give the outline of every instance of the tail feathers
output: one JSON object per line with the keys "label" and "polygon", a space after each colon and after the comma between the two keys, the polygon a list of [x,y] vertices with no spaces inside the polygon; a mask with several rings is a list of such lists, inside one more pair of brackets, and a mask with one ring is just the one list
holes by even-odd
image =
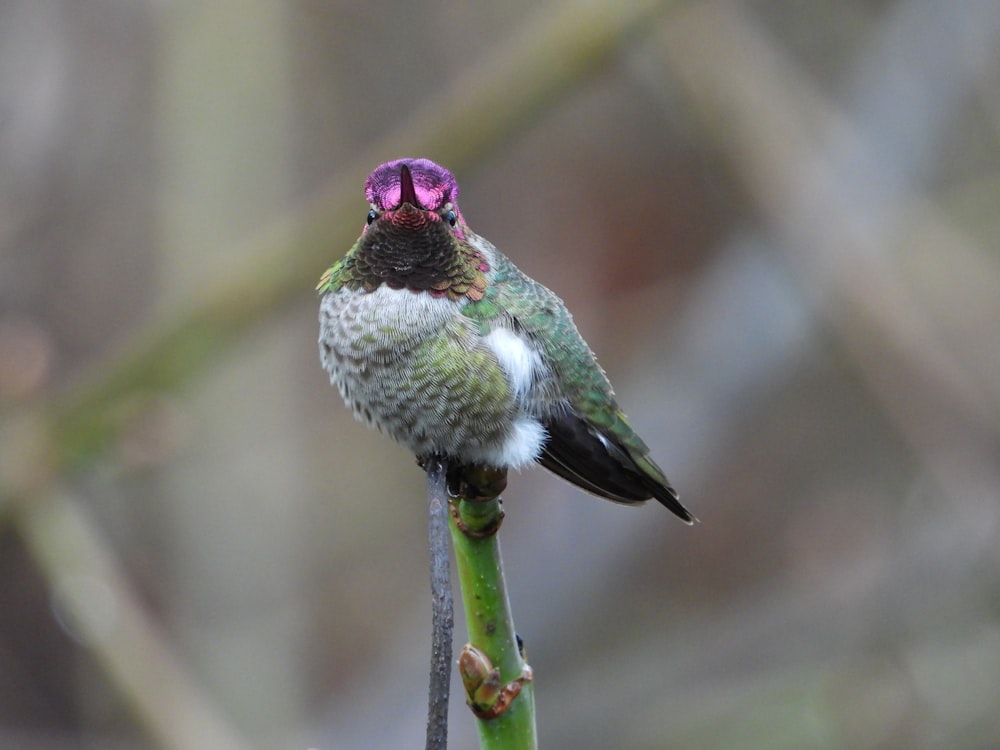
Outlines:
{"label": "tail feathers", "polygon": [[635,504],[654,498],[687,523],[692,524],[696,519],[679,501],[677,492],[672,488],[658,467],[646,455],[637,459],[615,441],[596,431],[594,427],[572,412],[565,412],[543,422],[549,437],[538,461],[547,469],[587,491],[613,501],[628,504]]}

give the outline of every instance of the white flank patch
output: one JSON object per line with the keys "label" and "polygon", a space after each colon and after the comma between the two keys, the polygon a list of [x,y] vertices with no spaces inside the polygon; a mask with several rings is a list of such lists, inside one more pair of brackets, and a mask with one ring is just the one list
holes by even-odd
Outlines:
{"label": "white flank patch", "polygon": [[540,422],[532,418],[523,417],[516,420],[513,425],[512,433],[502,447],[492,463],[518,469],[530,464],[536,460],[540,454],[546,437],[546,433]]}
{"label": "white flank patch", "polygon": [[497,358],[506,375],[517,400],[521,401],[525,398],[533,383],[536,371],[541,368],[541,359],[538,353],[532,349],[526,341],[507,328],[497,327],[484,338],[484,342]]}

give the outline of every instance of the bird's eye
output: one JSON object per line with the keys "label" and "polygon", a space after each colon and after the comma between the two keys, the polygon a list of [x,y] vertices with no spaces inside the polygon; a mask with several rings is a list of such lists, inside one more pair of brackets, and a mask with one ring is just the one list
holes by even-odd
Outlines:
{"label": "bird's eye", "polygon": [[376,210],[372,209],[367,216],[367,224],[370,225],[374,222],[377,217]]}
{"label": "bird's eye", "polygon": [[454,210],[450,210],[446,212],[445,217],[449,224],[453,227],[457,224],[457,215]]}

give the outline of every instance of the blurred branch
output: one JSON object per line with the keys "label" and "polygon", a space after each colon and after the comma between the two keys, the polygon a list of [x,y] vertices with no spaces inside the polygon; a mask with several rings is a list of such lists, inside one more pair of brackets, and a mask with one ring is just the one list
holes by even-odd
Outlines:
{"label": "blurred branch", "polygon": [[[679,74],[722,151],[727,152],[774,229],[787,260],[878,399],[941,488],[950,488],[993,484],[995,447],[1000,441],[1000,409],[994,394],[983,388],[937,334],[933,320],[901,280],[888,251],[898,243],[907,217],[919,214],[925,224],[938,214],[913,192],[925,153],[882,153],[867,139],[873,126],[864,131],[830,104],[746,15],[732,2],[704,4],[663,29],[660,50],[672,76]],[[988,254],[970,249],[973,243],[938,224],[937,233],[957,240],[948,252],[974,254],[980,266]],[[883,81],[886,89],[867,99],[902,95],[894,78],[868,69],[861,75]],[[961,91],[963,72],[955,61],[951,77],[938,75],[941,84]],[[935,132],[910,139],[933,150]],[[935,24],[922,23],[923,34],[935,35]]]}
{"label": "blurred branch", "polygon": [[215,750],[244,750],[250,747],[216,708],[197,680],[183,666],[184,660],[172,650],[122,573],[99,529],[71,497],[56,490],[34,502],[15,505],[15,517],[32,554],[53,591],[53,606],[71,634],[91,649],[108,676],[143,725],[164,749],[181,750],[203,747]]}
{"label": "blurred branch", "polygon": [[374,164],[404,154],[440,156],[453,171],[465,171],[548,110],[639,34],[651,29],[650,20],[673,4],[667,0],[637,0],[633,2],[560,3],[534,14],[521,32],[457,78],[442,93],[406,120],[402,127],[363,152],[309,202],[252,238],[238,255],[246,260],[223,278],[210,280],[179,307],[177,316],[153,323],[137,334],[125,351],[78,385],[38,408],[48,424],[55,470],[84,464],[109,448],[120,429],[121,404],[136,395],[178,388],[214,361],[234,340],[285,304],[311,291],[320,271],[354,242],[359,220],[361,184]]}
{"label": "blurred branch", "polygon": [[549,110],[638,35],[649,32],[653,18],[674,4],[668,0],[577,2],[569,0],[535,12],[521,32],[460,75],[400,127],[357,156],[311,200],[251,238],[237,255],[244,260],[223,278],[209,278],[176,307],[177,313],[146,325],[120,354],[59,395],[5,416],[0,443],[0,518],[12,517],[54,590],[69,570],[91,576],[110,591],[118,611],[112,630],[100,633],[81,599],[68,602],[69,616],[121,692],[150,731],[167,748],[211,747],[215,750],[232,750],[247,746],[221,718],[133,595],[109,548],[74,500],[50,491],[69,470],[85,467],[112,448],[135,403],[160,391],[177,389],[207,369],[239,338],[292,301],[310,293],[321,269],[352,244],[360,221],[360,187],[367,172],[384,159],[409,154],[439,158],[455,171],[465,171]]}

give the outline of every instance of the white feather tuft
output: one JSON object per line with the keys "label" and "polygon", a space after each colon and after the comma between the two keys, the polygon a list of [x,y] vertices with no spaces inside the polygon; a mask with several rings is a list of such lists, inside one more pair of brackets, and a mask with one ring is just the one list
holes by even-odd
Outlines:
{"label": "white feather tuft", "polygon": [[495,460],[489,463],[519,469],[534,462],[541,453],[547,435],[545,430],[538,420],[528,417],[521,417],[513,422],[511,434],[500,448]]}
{"label": "white feather tuft", "polygon": [[541,357],[525,340],[509,329],[497,326],[484,338],[484,342],[495,355],[505,373],[517,401],[523,401],[531,388],[542,365]]}

